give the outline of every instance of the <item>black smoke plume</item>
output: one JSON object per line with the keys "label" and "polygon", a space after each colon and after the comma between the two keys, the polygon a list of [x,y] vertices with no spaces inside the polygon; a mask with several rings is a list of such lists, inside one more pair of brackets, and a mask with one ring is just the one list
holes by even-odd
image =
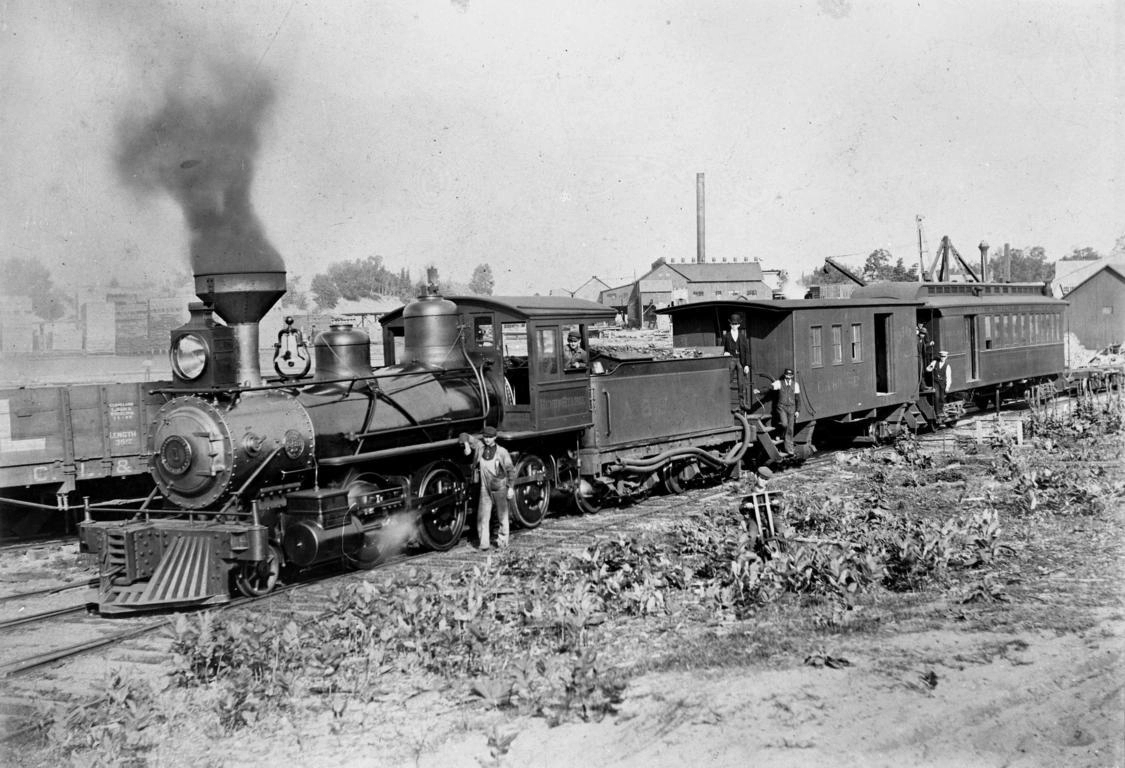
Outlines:
{"label": "black smoke plume", "polygon": [[194,274],[284,271],[284,263],[278,251],[268,242],[250,200],[255,158],[259,149],[261,128],[276,98],[272,83],[249,61],[184,60],[167,83],[160,102],[154,109],[137,110],[123,118],[118,125],[116,165],[125,183],[144,195],[165,191],[181,205],[190,234],[190,250]]}

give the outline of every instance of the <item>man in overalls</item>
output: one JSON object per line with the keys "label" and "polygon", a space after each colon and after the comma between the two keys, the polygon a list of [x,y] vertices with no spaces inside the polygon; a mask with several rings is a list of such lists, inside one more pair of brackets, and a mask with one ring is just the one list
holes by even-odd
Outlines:
{"label": "man in overalls", "polygon": [[473,454],[472,464],[474,473],[479,475],[480,486],[477,519],[478,545],[480,550],[488,550],[490,546],[490,533],[491,513],[494,504],[497,510],[499,526],[497,545],[502,548],[507,547],[509,538],[509,512],[508,501],[516,497],[512,484],[515,480],[515,467],[509,452],[497,443],[497,429],[487,425],[482,431],[482,438],[478,440],[464,433],[459,436],[465,455]]}

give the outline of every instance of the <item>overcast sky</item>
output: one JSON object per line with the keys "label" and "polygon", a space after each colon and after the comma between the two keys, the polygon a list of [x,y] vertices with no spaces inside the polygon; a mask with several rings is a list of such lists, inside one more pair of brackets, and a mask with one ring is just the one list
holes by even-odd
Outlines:
{"label": "overcast sky", "polygon": [[277,93],[261,131],[251,198],[269,240],[304,283],[333,261],[380,254],[392,269],[436,264],[445,276],[463,279],[482,261],[493,266],[499,293],[545,292],[556,287],[575,288],[593,274],[614,285],[641,275],[655,258],[695,257],[695,174],[705,172],[708,260],[756,257],[766,266],[806,272],[828,256],[853,254],[856,266],[875,247],[916,262],[915,214],[923,215],[930,254],[947,233],[963,255],[975,255],[978,241],[1044,246],[1053,259],[1085,245],[1107,252],[1125,231],[1122,10],[1114,2],[848,2],[503,1],[83,2],[0,0],[0,254],[41,258],[59,279],[142,278],[187,268],[188,234],[180,208],[165,194],[142,196],[122,181],[113,157],[122,119],[154,110],[185,61],[213,57],[239,62],[248,82],[265,77]]}

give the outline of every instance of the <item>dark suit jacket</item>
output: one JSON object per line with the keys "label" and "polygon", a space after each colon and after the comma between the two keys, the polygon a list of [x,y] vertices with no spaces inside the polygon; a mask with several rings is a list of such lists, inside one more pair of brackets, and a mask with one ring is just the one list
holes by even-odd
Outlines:
{"label": "dark suit jacket", "polygon": [[737,340],[731,338],[730,330],[724,330],[722,334],[722,345],[725,352],[738,359],[740,365],[747,366],[751,364],[750,341],[745,328],[740,328]]}

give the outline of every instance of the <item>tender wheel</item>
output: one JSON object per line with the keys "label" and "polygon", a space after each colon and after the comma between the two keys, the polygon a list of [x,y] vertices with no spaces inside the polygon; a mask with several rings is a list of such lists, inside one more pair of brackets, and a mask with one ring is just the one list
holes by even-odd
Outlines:
{"label": "tender wheel", "polygon": [[664,489],[670,494],[676,495],[682,493],[686,488],[689,482],[700,474],[699,466],[693,461],[682,461],[680,462],[672,462],[661,470],[660,477]]}
{"label": "tender wheel", "polygon": [[515,469],[518,484],[515,487],[514,503],[510,505],[513,518],[521,527],[530,529],[539,526],[548,511],[551,491],[551,486],[545,463],[536,455],[527,455],[518,462]]}
{"label": "tender wheel", "polygon": [[256,597],[268,594],[276,587],[282,564],[282,555],[275,545],[271,544],[265,561],[253,563],[242,563],[235,570],[235,584],[239,592],[248,597]]}
{"label": "tender wheel", "polygon": [[595,486],[584,479],[580,480],[573,493],[573,500],[578,510],[584,514],[596,514],[601,510],[605,497],[604,492],[600,490]]}
{"label": "tender wheel", "polygon": [[452,465],[445,463],[436,463],[423,470],[417,475],[416,488],[416,504],[418,508],[418,534],[424,544],[431,549],[441,551],[448,550],[457,544],[464,530],[468,508],[468,495],[465,482],[460,472]]}

